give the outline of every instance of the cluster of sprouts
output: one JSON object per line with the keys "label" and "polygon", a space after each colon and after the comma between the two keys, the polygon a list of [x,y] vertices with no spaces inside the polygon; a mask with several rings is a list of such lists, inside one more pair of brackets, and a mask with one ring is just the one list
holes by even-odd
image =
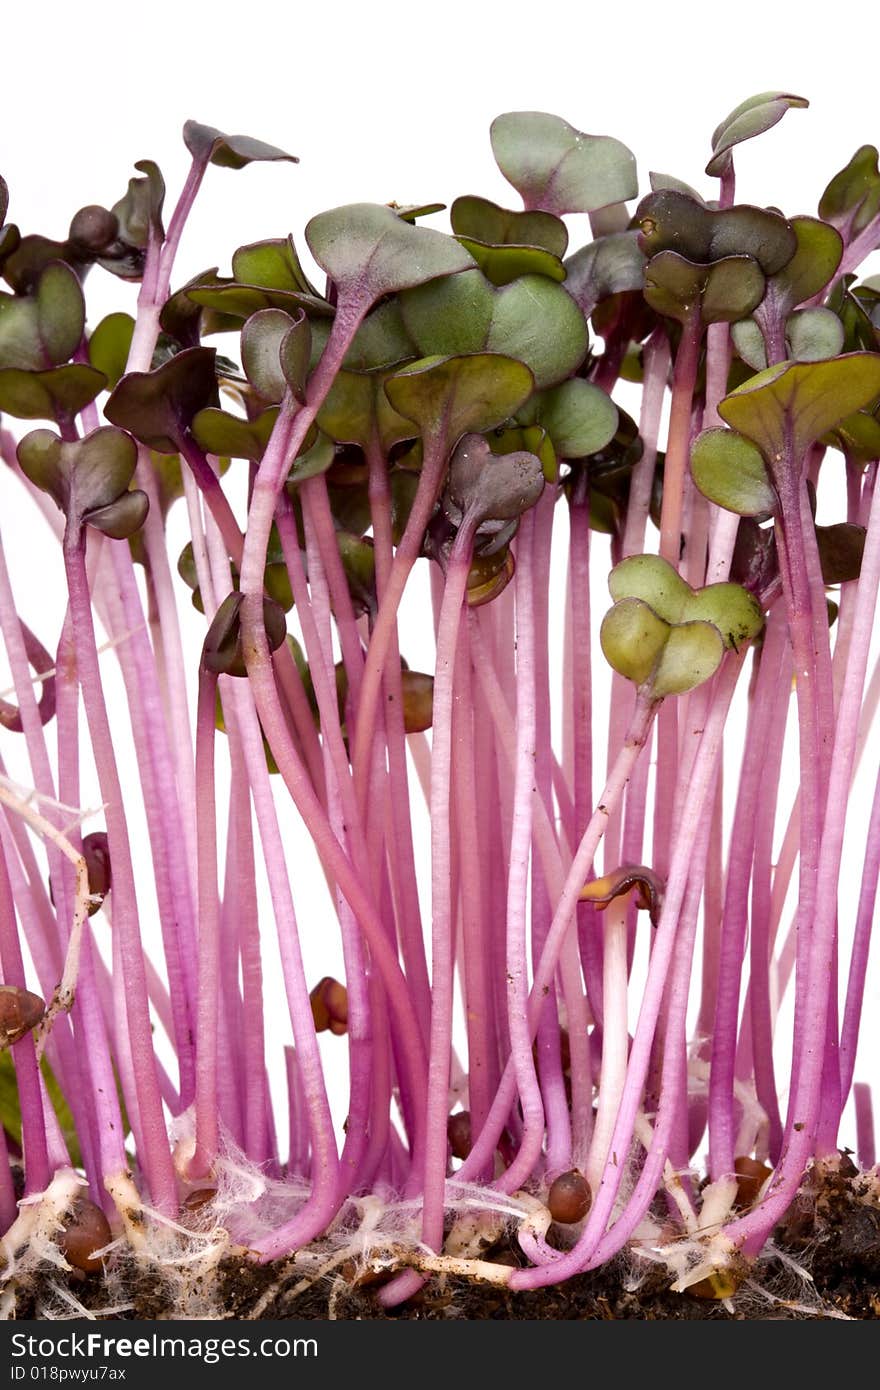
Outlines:
{"label": "cluster of sprouts", "polygon": [[[356,204],[315,215],[304,230],[316,277],[286,235],[236,249],[230,269],[172,283],[177,246],[207,168],[292,159],[276,147],[187,122],[192,167],[166,228],[162,173],[144,160],[119,203],[77,211],[64,242],[1,225],[0,443],[16,491],[0,529],[55,534],[67,587],[58,631],[36,573],[10,573],[0,547],[0,617],[10,685],[0,709],[0,1059],[0,1224],[7,1291],[29,1260],[96,1273],[115,1249],[164,1251],[196,1227],[217,1259],[217,1230],[259,1262],[304,1252],[320,1269],[328,1231],[372,1254],[385,1306],[402,1303],[435,1271],[468,1273],[522,1290],[558,1283],[640,1244],[684,1286],[730,1295],[791,1205],[810,1165],[834,1162],[854,1075],[880,857],[880,803],[847,827],[853,777],[880,698],[878,668],[867,682],[880,564],[880,284],[855,277],[880,240],[878,151],[864,146],[828,185],[813,217],[735,202],[734,150],[805,100],[768,92],[739,106],[712,135],[710,200],[674,177],[655,175],[640,202],[635,160],[625,146],[537,112],[508,113],[492,123],[492,153],[523,209],[463,195],[450,206],[451,233],[425,226],[443,207]],[[137,312],[89,321],[84,290],[103,273],[137,284]],[[859,1161],[874,1165],[869,1076],[855,1082]],[[268,950],[281,967],[288,1019],[268,1026],[265,973]],[[433,671],[409,666],[413,625],[435,631]],[[312,857],[330,890],[320,915],[304,890],[303,858]],[[204,614],[200,655],[181,641],[181,604]],[[130,834],[133,806],[149,840],[149,892]],[[304,963],[305,939],[329,943],[323,977]],[[837,906],[842,868],[861,887],[856,908]],[[590,222],[592,241],[569,254],[569,227]],[[816,522],[831,474],[840,513]],[[87,817],[83,787],[96,778],[102,807]],[[291,804],[303,834],[294,845],[281,826]],[[785,758],[799,763],[793,801],[782,775]],[[111,663],[126,698],[107,699]],[[189,540],[169,551],[184,509]],[[346,1087],[342,1126],[331,1096]]]}

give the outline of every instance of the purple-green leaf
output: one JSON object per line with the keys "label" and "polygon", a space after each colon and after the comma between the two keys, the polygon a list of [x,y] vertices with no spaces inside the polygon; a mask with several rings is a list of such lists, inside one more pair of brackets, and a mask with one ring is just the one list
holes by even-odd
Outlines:
{"label": "purple-green leaf", "polygon": [[638,189],[635,158],[627,147],[611,137],[589,135],[579,131],[558,116],[542,112],[523,111],[503,114],[493,121],[490,133],[493,153],[500,170],[522,197],[527,211],[539,210],[559,216],[570,213],[589,213],[635,197]]}
{"label": "purple-green leaf", "polygon": [[809,445],[854,412],[865,407],[880,394],[880,353],[852,353],[826,361],[782,364],[770,367],[749,380],[722,400],[718,408],[721,418],[759,447],[772,474],[775,464],[787,458],[790,446],[795,460],[801,460]]}
{"label": "purple-green leaf", "polygon": [[284,161],[298,163],[298,157],[290,154],[279,148],[248,136],[227,134],[215,128],[189,119],[183,127],[183,140],[194,159],[227,168],[240,169],[253,162],[263,162]]}
{"label": "purple-green leaf", "polygon": [[117,384],[105,407],[106,418],[132,434],[149,447],[161,453],[177,453],[183,437],[197,413],[217,400],[214,349],[198,347],[182,351],[160,367],[148,373],[130,373]]}
{"label": "purple-green leaf", "polygon": [[788,93],[770,91],[753,96],[737,106],[716,128],[712,136],[712,156],[704,171],[710,176],[720,176],[726,172],[732,157],[732,150],[736,145],[763,133],[779,122],[790,108],[806,108],[809,104],[808,99]]}

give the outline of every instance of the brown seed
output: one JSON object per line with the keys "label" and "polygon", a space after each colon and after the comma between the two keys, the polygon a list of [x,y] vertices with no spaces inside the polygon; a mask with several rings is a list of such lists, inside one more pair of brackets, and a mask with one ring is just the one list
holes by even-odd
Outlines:
{"label": "brown seed", "polygon": [[107,1218],[98,1206],[85,1196],[77,1196],[65,1218],[65,1229],[59,1241],[63,1253],[69,1264],[87,1273],[96,1272],[102,1269],[104,1262],[93,1253],[112,1241],[112,1232]]}
{"label": "brown seed", "polygon": [[738,1180],[736,1203],[742,1207],[751,1207],[757,1200],[760,1190],[767,1178],[771,1175],[772,1169],[755,1158],[748,1156],[737,1156],[734,1161],[734,1173]]}
{"label": "brown seed", "polygon": [[589,1211],[592,1199],[589,1185],[579,1170],[573,1169],[555,1178],[548,1195],[547,1205],[553,1219],[560,1224],[570,1224],[582,1221]]}
{"label": "brown seed", "polygon": [[90,917],[99,911],[104,899],[111,887],[111,869],[108,838],[106,832],[98,831],[85,836],[82,843],[82,849],[87,867],[90,894],[93,899],[88,908]]}
{"label": "brown seed", "polygon": [[462,1160],[467,1158],[471,1150],[472,1144],[471,1119],[469,1111],[463,1110],[455,1113],[449,1117],[447,1127],[447,1134],[452,1153],[455,1158]]}
{"label": "brown seed", "polygon": [[40,1022],[45,1012],[45,1004],[42,998],[28,990],[11,985],[0,985],[0,1049],[15,1044]]}
{"label": "brown seed", "polygon": [[336,1037],[345,1034],[347,1030],[348,1015],[347,992],[346,987],[331,977],[323,977],[310,993],[311,1005],[316,1032],[331,1030]]}
{"label": "brown seed", "polygon": [[192,1190],[184,1199],[181,1205],[182,1212],[191,1213],[198,1211],[211,1202],[216,1195],[216,1188],[205,1187]]}
{"label": "brown seed", "polygon": [[405,670],[401,674],[405,733],[412,733],[424,731],[431,727],[433,718],[433,677],[420,672]]}

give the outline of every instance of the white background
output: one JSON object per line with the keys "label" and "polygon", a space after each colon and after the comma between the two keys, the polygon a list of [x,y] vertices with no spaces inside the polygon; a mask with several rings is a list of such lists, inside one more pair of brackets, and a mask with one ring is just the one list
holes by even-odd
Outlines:
{"label": "white background", "polygon": [[[175,283],[212,264],[227,273],[231,251],[244,242],[293,232],[301,249],[307,218],[327,207],[353,201],[450,202],[461,193],[477,193],[512,206],[517,199],[493,164],[488,137],[491,118],[506,110],[554,111],[584,131],[617,136],[636,152],[642,193],[651,169],[676,174],[712,197],[716,186],[702,174],[714,126],[745,97],[771,88],[799,93],[812,103],[736,154],[739,200],[780,205],[787,214],[814,213],[823,186],[861,144],[880,138],[880,118],[872,70],[878,32],[873,7],[845,0],[823,10],[747,0],[736,5],[537,3],[419,5],[388,0],[366,3],[199,5],[153,3],[70,6],[46,0],[38,6],[7,6],[2,27],[0,169],[11,187],[10,217],[23,229],[63,238],[72,211],[89,201],[110,205],[123,194],[134,160],[152,157],[164,169],[171,207],[189,163],[179,132],[186,117],[269,140],[300,156],[301,164],[209,170],[181,248]],[[40,528],[19,525],[6,479],[0,488],[0,518],[14,576],[21,574]],[[91,323],[113,308],[133,308],[134,291],[97,272],[88,282]],[[856,1076],[869,1077],[877,1033],[871,1030]],[[32,592],[22,600],[23,615],[44,610],[50,595]],[[572,218],[572,248],[588,238],[582,219]],[[865,1007],[869,1028],[880,1011],[876,986]]]}

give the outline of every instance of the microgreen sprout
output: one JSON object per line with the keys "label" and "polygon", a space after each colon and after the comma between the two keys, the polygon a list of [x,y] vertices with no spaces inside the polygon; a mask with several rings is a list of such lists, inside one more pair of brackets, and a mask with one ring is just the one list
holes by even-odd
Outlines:
{"label": "microgreen sprout", "polygon": [[[433,1273],[459,1273],[525,1291],[573,1277],[631,1247],[668,1266],[670,1285],[715,1299],[733,1298],[812,1169],[840,1163],[842,1114],[853,1092],[860,1161],[874,1165],[871,1076],[857,1051],[880,869],[880,780],[869,817],[846,817],[880,691],[872,644],[880,565],[880,284],[857,275],[880,241],[878,153],[866,145],[828,183],[813,217],[736,202],[737,148],[807,102],[775,91],[744,101],[711,136],[708,195],[660,174],[642,194],[632,152],[544,112],[509,112],[492,123],[491,148],[522,209],[463,194],[439,231],[440,204],[350,204],[311,217],[299,245],[285,233],[233,250],[229,276],[212,268],[175,287],[175,256],[202,179],[294,157],[271,145],[188,121],[183,134],[193,164],[169,219],[161,170],[143,159],[118,202],[75,210],[65,241],[19,232],[0,181],[0,445],[11,496],[0,530],[43,525],[60,551],[58,605],[0,554],[0,622],[9,676],[0,708],[0,1226],[12,1293],[43,1259],[94,1277],[128,1256],[208,1272],[227,1248],[263,1262],[313,1250],[316,1269],[348,1268],[357,1249],[386,1307],[403,1302]],[[109,274],[138,285],[136,313],[89,317],[92,277]],[[266,971],[280,973],[288,1015],[268,1017]],[[201,653],[183,645],[181,611],[201,614]],[[593,240],[569,251],[571,213],[589,215]],[[97,824],[76,812],[94,779],[102,802]],[[308,858],[329,889],[317,907],[301,868]],[[781,772],[790,755],[799,767],[793,801]],[[521,1244],[520,1264],[495,1247],[505,1237]],[[842,878],[861,884],[855,906],[840,896]]]}

